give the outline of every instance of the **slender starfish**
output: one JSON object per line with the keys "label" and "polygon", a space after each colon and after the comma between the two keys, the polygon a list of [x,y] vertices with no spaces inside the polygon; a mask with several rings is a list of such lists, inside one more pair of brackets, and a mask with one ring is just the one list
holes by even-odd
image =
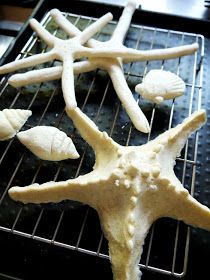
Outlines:
{"label": "slender starfish", "polygon": [[77,108],[73,110],[66,110],[69,116],[82,136],[94,149],[96,160],[93,172],[75,178],[60,182],[50,182],[39,185],[35,184],[25,187],[13,187],[9,190],[9,194],[12,199],[26,203],[37,203],[58,202],[67,199],[79,201],[89,205],[95,209],[98,213],[103,231],[109,242],[109,250],[114,278],[116,280],[137,280],[140,276],[138,265],[142,252],[145,238],[152,223],[160,217],[170,217],[181,220],[190,225],[210,230],[210,209],[196,201],[183,186],[176,176],[173,170],[176,159],[190,134],[205,122],[205,112],[202,110],[194,113],[180,125],[165,132],[155,139],[142,146],[122,146],[118,144],[104,132],[100,132],[93,122]]}
{"label": "slender starfish", "polygon": [[76,58],[80,58],[84,56],[88,55],[89,51],[90,50],[90,56],[95,56],[90,49],[85,47],[82,46],[105,25],[112,19],[112,13],[108,13],[102,17],[88,27],[82,32],[73,38],[67,40],[63,40],[58,38],[54,36],[44,29],[42,25],[34,19],[30,20],[30,24],[33,30],[35,30],[39,36],[51,49],[49,52],[38,54],[19,60],[12,62],[0,67],[0,74],[8,73],[9,72],[43,63],[53,60],[57,59],[63,62],[62,79],[62,88],[65,101],[67,108],[74,108],[77,106],[75,97],[74,82],[73,63]]}
{"label": "slender starfish", "polygon": [[[129,116],[135,127],[139,130],[146,133],[149,132],[149,125],[147,120],[142,111],[133,97],[132,93],[128,86],[123,73],[122,64],[133,61],[141,61],[174,58],[193,53],[198,49],[198,43],[173,48],[141,51],[127,48],[123,45],[123,42],[130,24],[133,14],[137,6],[139,1],[135,0],[129,0],[122,14],[110,40],[106,42],[102,42],[92,39],[89,40],[87,45],[93,49],[83,53],[84,54],[91,58],[87,61],[77,62],[73,64],[74,73],[77,74],[87,72],[100,68],[107,71],[111,79],[117,94]],[[50,68],[30,71],[26,73],[13,75],[9,80],[10,84],[17,87],[33,83],[59,79],[63,74],[63,65]],[[66,33],[71,36],[78,36],[82,33],[73,25],[57,10],[53,9],[51,12],[51,16]],[[37,32],[44,40],[47,33],[48,32],[43,30],[43,36],[40,31],[44,28],[40,26],[36,30]],[[71,92],[71,98],[75,103],[75,98]]]}

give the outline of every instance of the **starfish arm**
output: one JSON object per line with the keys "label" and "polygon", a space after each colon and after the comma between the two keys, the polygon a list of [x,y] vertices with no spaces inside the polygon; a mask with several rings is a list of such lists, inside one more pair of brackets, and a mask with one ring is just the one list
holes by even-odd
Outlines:
{"label": "starfish arm", "polygon": [[52,9],[50,12],[50,14],[54,20],[58,25],[60,27],[70,36],[73,37],[81,34],[81,31],[74,25],[65,17],[62,14],[58,9]]}
{"label": "starfish arm", "polygon": [[168,208],[165,212],[165,214],[163,211],[164,216],[166,216],[181,220],[187,224],[192,226],[201,228],[210,231],[210,209],[200,203],[189,194],[186,189],[182,189],[185,191],[177,191],[172,196],[172,194],[168,196],[168,204],[169,202]]}
{"label": "starfish arm", "polygon": [[179,219],[188,224],[210,230],[210,209],[204,206],[194,199],[183,186],[176,176],[173,170],[174,162],[175,158],[180,152],[190,134],[197,129],[205,122],[205,110],[201,110],[194,113],[180,124],[159,136],[154,140],[146,144],[148,150],[153,150],[155,153],[156,159],[160,166],[160,169],[153,183],[157,186],[157,192],[153,191],[148,192],[144,197],[142,203],[146,208],[146,205],[153,205],[152,210],[155,218],[166,216]]}
{"label": "starfish arm", "polygon": [[210,209],[200,203],[194,198],[190,195],[187,189],[185,189],[172,170],[173,170],[173,166],[169,164],[167,166],[169,172],[162,173],[156,181],[156,183],[158,190],[157,192],[152,190],[145,194],[141,201],[144,208],[151,212],[152,219],[155,220],[161,217],[169,217],[180,220],[191,226],[198,227],[210,231]]}
{"label": "starfish arm", "polygon": [[118,144],[113,141],[107,134],[100,131],[93,121],[89,118],[78,108],[78,107],[73,110],[69,110],[69,108],[65,108],[68,115],[72,120],[74,124],[74,125],[78,130],[80,133],[82,137],[93,149],[96,154],[104,154],[105,152],[105,156],[109,156],[109,152],[113,150],[113,147],[118,147]]}
{"label": "starfish arm", "polygon": [[31,19],[30,21],[30,25],[31,27],[38,35],[49,47],[53,47],[55,39],[55,37],[46,30],[36,19]]}
{"label": "starfish arm", "polygon": [[18,186],[12,187],[9,191],[9,195],[13,200],[18,201],[25,203],[39,203],[58,202],[62,201],[66,199],[73,200],[92,205],[94,204],[94,190],[96,193],[96,189],[95,185],[98,184],[99,175],[95,170],[85,175],[80,176],[75,179],[71,179],[66,181],[56,182],[53,181],[42,184],[34,184],[24,187],[16,187]]}
{"label": "starfish arm", "polygon": [[68,115],[73,121],[75,127],[77,128],[81,135],[84,140],[91,146],[95,149],[99,143],[98,144],[99,139],[103,138],[103,134],[98,128],[92,120],[90,119],[89,119],[78,107],[73,110],[71,110],[68,108],[66,108],[66,111]]}
{"label": "starfish arm", "polygon": [[191,116],[185,119],[182,123],[171,129],[162,134],[148,144],[148,145],[152,145],[155,146],[159,144],[163,145],[163,153],[169,153],[171,158],[174,160],[177,156],[179,156],[181,151],[184,146],[187,139],[191,133],[200,128],[201,125],[205,123],[206,119],[206,117],[205,110],[200,110],[195,112],[191,115]]}
{"label": "starfish arm", "polygon": [[[14,87],[19,87],[24,86],[35,83],[39,83],[44,82],[60,79],[62,75],[63,67],[64,66],[55,66],[53,67],[45,68],[36,70],[32,70],[25,73],[21,73],[12,75],[8,80],[8,83]],[[92,71],[96,69],[95,65],[89,61],[83,61],[79,62],[75,62],[73,65],[74,74],[86,73],[87,72]]]}
{"label": "starfish arm", "polygon": [[50,60],[55,59],[55,55],[54,53],[50,51],[51,52],[43,53],[35,55],[25,58],[11,62],[0,67],[0,74],[4,74],[7,73],[21,69],[33,66],[50,61]]}
{"label": "starfish arm", "polygon": [[19,87],[24,86],[35,83],[39,83],[48,81],[60,79],[62,74],[62,71],[63,67],[61,66],[54,66],[56,67],[52,67],[35,70],[32,70],[25,73],[20,73],[12,75],[8,80],[8,83],[14,87]]}
{"label": "starfish arm", "polygon": [[[126,63],[138,61],[155,60],[159,60],[170,59],[181,57],[187,55],[193,54],[199,47],[198,43],[194,43],[192,44],[175,47],[168,48],[164,49],[158,49],[142,51],[135,50],[135,52],[133,52],[133,58],[132,56],[124,59],[124,63]],[[138,54],[139,52],[139,56]]]}
{"label": "starfish arm", "polygon": [[87,41],[104,27],[113,17],[111,13],[107,13],[85,29],[85,30],[78,35],[78,38],[81,45],[82,45],[87,42]]}
{"label": "starfish arm", "polygon": [[107,46],[103,47],[103,46],[100,47],[90,48],[82,46],[80,48],[78,51],[79,54],[90,58],[94,57],[103,58],[101,57],[108,58],[114,58],[118,57],[123,58],[133,59],[137,60],[137,58],[141,60],[144,60],[145,55],[144,55],[146,51],[139,51],[134,49],[128,48],[122,45],[122,46],[117,45],[119,46],[112,48],[114,47]]}
{"label": "starfish arm", "polygon": [[72,60],[69,56],[67,60],[66,58],[63,62],[62,81],[62,89],[64,98],[66,105],[67,108],[72,109],[76,107],[77,105],[75,96],[74,81],[73,62],[73,58]]}
{"label": "starfish arm", "polygon": [[[123,198],[121,196],[121,201],[116,207],[112,206],[105,210],[96,208],[99,214],[101,225],[103,229],[104,234],[108,241],[109,249],[109,253],[112,265],[113,279],[116,280],[139,280],[141,275],[138,265],[143,251],[143,247],[146,236],[152,223],[152,222],[146,212],[138,206],[133,211],[128,205],[129,203],[125,201],[122,202]],[[122,209],[119,210],[119,205],[122,205],[124,202],[125,204]]]}
{"label": "starfish arm", "polygon": [[123,46],[116,48],[104,47],[91,49],[85,48],[83,48],[83,55],[89,57],[121,57],[127,62],[136,61],[157,60],[170,59],[194,53],[198,48],[198,44],[194,42],[194,44],[164,49],[144,50],[137,50],[130,48],[125,47]]}
{"label": "starfish arm", "polygon": [[83,61],[75,62],[73,65],[74,74],[79,74],[89,72],[97,69],[97,65],[96,64],[91,62],[92,61],[86,60],[88,61]]}
{"label": "starfish arm", "polygon": [[97,47],[91,48],[82,46],[78,49],[77,53],[81,56],[82,56],[90,58],[114,58],[122,56],[125,56],[125,50],[124,52],[125,47],[123,46],[119,47],[115,49],[111,49],[109,46],[105,47]]}
{"label": "starfish arm", "polygon": [[[81,35],[82,32],[74,25],[66,19],[58,9],[54,9],[50,12],[52,17],[58,25],[59,26],[70,36],[73,37],[80,35]],[[87,43],[88,46],[91,47],[92,47],[97,44],[97,41],[94,39],[89,39]]]}
{"label": "starfish arm", "polygon": [[145,116],[135,100],[128,86],[121,68],[120,65],[112,65],[108,70],[108,72],[111,78],[114,87],[116,92],[131,120],[136,128],[141,131],[145,133],[148,133],[150,128],[147,120]]}
{"label": "starfish arm", "polygon": [[115,42],[118,44],[123,43],[124,40],[127,32],[129,28],[133,14],[139,3],[139,1],[135,0],[128,0],[127,4],[124,9],[120,18],[110,40]]}
{"label": "starfish arm", "polygon": [[[139,1],[133,0],[129,0],[123,11],[123,12],[115,29],[112,36],[112,39],[118,43],[122,43],[129,27],[131,20],[133,14],[137,6]],[[69,35],[73,37],[78,35],[81,34],[81,31],[67,20],[58,9],[54,9],[50,12],[52,17],[59,26]],[[92,39],[91,38],[88,42],[88,46],[92,47],[96,46],[97,42],[96,40]]]}

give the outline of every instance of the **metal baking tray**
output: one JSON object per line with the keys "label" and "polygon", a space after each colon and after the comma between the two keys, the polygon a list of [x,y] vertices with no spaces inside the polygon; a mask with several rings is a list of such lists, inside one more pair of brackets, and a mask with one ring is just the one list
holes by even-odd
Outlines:
{"label": "metal baking tray", "polygon": [[[23,186],[35,182],[41,183],[52,180],[64,180],[68,178],[72,178],[90,171],[94,163],[93,151],[87,145],[74,128],[71,121],[65,114],[63,98],[59,81],[36,84],[16,89],[7,84],[9,75],[5,75],[0,82],[0,110],[7,108],[15,108],[30,109],[34,112],[22,130],[39,125],[53,125],[64,131],[71,136],[81,156],[79,160],[68,160],[60,162],[44,162],[35,157],[20,144],[16,138],[9,141],[0,142],[0,172],[1,176],[0,191],[0,230],[5,233],[35,240],[40,244],[45,243],[104,259],[108,258],[107,243],[102,234],[97,214],[94,210],[77,202],[65,201],[58,204],[35,205],[31,204],[23,205],[9,199],[7,192],[12,185],[19,185]],[[132,125],[126,113],[117,98],[107,73],[101,70],[75,76],[75,86],[78,105],[100,128],[112,136],[114,140],[123,145],[139,145],[145,143],[167,129],[176,125],[193,112],[201,107],[202,99],[205,39],[202,35],[147,26],[132,23],[126,38],[125,45],[140,49],[148,49],[163,48],[198,42],[199,50],[193,55],[166,61],[149,61],[132,63],[125,66],[125,76],[135,98],[148,118],[151,128],[149,135],[138,132]],[[186,273],[188,260],[190,237],[190,229],[184,223],[165,218],[156,222],[152,227],[144,245],[144,250],[140,265],[144,270],[177,277],[183,277]],[[155,105],[140,98],[134,91],[135,85],[140,82],[147,72],[153,68],[169,70],[180,75],[186,83],[186,91],[183,96],[160,105]],[[190,137],[175,167],[175,172],[184,185],[193,195],[196,190],[196,170],[201,167],[197,157],[200,145],[199,132]],[[15,59],[20,59],[38,53],[46,51],[46,45],[38,39],[33,32],[19,52]],[[73,23],[82,30],[97,18],[64,12],[65,16]],[[48,12],[42,17],[41,22],[49,31],[57,36],[65,38],[66,34],[60,30],[52,20]],[[113,21],[96,36],[98,40],[107,40],[117,22]],[[17,276],[24,278],[20,272]],[[53,62],[49,66],[59,63]]]}

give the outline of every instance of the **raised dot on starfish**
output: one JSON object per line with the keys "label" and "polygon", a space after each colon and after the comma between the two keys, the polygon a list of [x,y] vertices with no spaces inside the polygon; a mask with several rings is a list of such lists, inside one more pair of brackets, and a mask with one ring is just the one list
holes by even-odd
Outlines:
{"label": "raised dot on starfish", "polygon": [[[123,42],[129,27],[134,12],[139,3],[137,0],[129,0],[109,41],[102,42],[92,39],[89,40],[87,45],[92,48],[88,53],[82,53],[87,56],[93,56],[87,61],[83,61],[74,63],[74,73],[77,74],[94,70],[98,68],[105,69],[108,73],[111,79],[116,92],[131,120],[135,127],[142,132],[148,133],[150,128],[146,118],[139,106],[133,97],[132,93],[127,83],[123,73],[122,64],[133,61],[142,61],[174,58],[190,54],[194,52],[199,48],[197,43],[172,48],[152,50],[148,50],[144,51],[131,49],[124,46]],[[56,66],[50,68],[30,71],[24,74],[17,74],[10,77],[9,83],[14,86],[21,86],[33,83],[58,79],[62,76],[63,70],[63,66]],[[57,10],[53,9],[50,14],[60,27],[70,36],[78,36],[82,33],[74,26]]]}
{"label": "raised dot on starfish", "polygon": [[[176,176],[173,170],[175,161],[190,134],[197,129],[205,122],[205,111],[201,110],[193,114],[179,125],[167,131],[145,145],[139,146],[122,146],[113,141],[106,133],[101,133],[93,122],[77,108],[66,111],[82,136],[94,149],[96,160],[93,171],[85,175],[62,182],[49,182],[41,185],[35,184],[25,187],[13,187],[9,190],[9,194],[12,199],[26,203],[37,203],[58,202],[67,199],[79,201],[88,204],[98,212],[103,231],[109,242],[109,252],[111,259],[114,280],[135,280],[139,279],[138,263],[142,253],[144,241],[151,225],[155,220],[161,217],[170,217],[181,220],[190,225],[210,230],[210,209],[195,200],[183,186]],[[151,153],[156,154],[151,159]]]}

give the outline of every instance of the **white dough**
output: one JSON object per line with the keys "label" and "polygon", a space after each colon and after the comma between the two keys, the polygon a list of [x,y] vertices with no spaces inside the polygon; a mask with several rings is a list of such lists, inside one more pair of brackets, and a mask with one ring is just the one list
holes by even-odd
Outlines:
{"label": "white dough", "polygon": [[71,139],[65,133],[54,127],[46,126],[38,126],[25,131],[21,132],[17,134],[17,136],[21,143],[27,147],[31,152],[43,160],[58,161],[70,158],[75,159],[79,157],[75,147]]}
{"label": "white dough", "polygon": [[2,111],[0,111],[0,141],[6,140],[11,138],[20,130],[27,120],[32,114],[33,113],[29,110],[15,109],[5,109]]}
{"label": "white dough", "polygon": [[[2,74],[57,59],[63,62],[61,66],[50,67],[45,69],[34,70],[24,73],[15,74],[7,81],[12,85],[18,87],[29,84],[57,79],[61,77],[63,95],[67,107],[70,109],[76,108],[77,104],[75,95],[74,82],[74,73],[77,74],[94,70],[99,68],[107,71],[112,81],[115,90],[124,108],[128,114],[134,126],[140,131],[147,133],[150,131],[148,120],[135,100],[125,78],[123,70],[123,64],[136,61],[159,60],[176,58],[194,53],[199,47],[197,43],[162,49],[158,49],[138,50],[124,46],[123,42],[126,36],[134,11],[140,5],[140,0],[128,0],[121,16],[111,37],[108,41],[103,42],[90,38],[95,34],[107,23],[112,19],[112,15],[108,13],[89,26],[82,32],[70,22],[59,10],[55,9],[51,10],[50,14],[53,19],[70,37],[70,39],[62,40],[49,33],[43,26],[34,19],[30,20],[30,24],[32,28],[37,34],[51,49],[49,52],[38,54],[12,62],[0,67],[0,74]],[[73,62],[78,58],[87,57],[88,60]],[[82,46],[86,42],[88,47]],[[162,101],[158,97],[157,102]]]}
{"label": "white dough", "polygon": [[138,93],[142,95],[143,98],[153,101],[155,103],[160,103],[168,99],[173,99],[177,97],[182,95],[185,91],[185,83],[180,77],[169,71],[159,70],[152,70],[148,72],[148,73],[141,84],[136,85],[135,89]]}
{"label": "white dough", "polygon": [[122,146],[118,144],[104,132],[99,131],[95,124],[77,108],[73,110],[68,110],[67,113],[73,120],[75,126],[79,131],[81,135],[94,150],[96,159],[93,171],[73,179],[57,182],[53,181],[38,185],[37,183],[24,187],[13,186],[8,192],[12,199],[26,203],[39,203],[58,202],[68,199],[78,201],[90,205],[98,212],[104,234],[109,242],[109,253],[111,261],[114,280],[140,280],[140,274],[138,265],[143,249],[144,241],[149,230],[154,221],[161,217],[169,217],[181,220],[190,225],[210,230],[210,209],[195,200],[183,186],[174,173],[174,164],[189,135],[203,124],[206,119],[205,111],[201,110],[193,114],[177,126],[165,132],[146,144],[139,146]]}

